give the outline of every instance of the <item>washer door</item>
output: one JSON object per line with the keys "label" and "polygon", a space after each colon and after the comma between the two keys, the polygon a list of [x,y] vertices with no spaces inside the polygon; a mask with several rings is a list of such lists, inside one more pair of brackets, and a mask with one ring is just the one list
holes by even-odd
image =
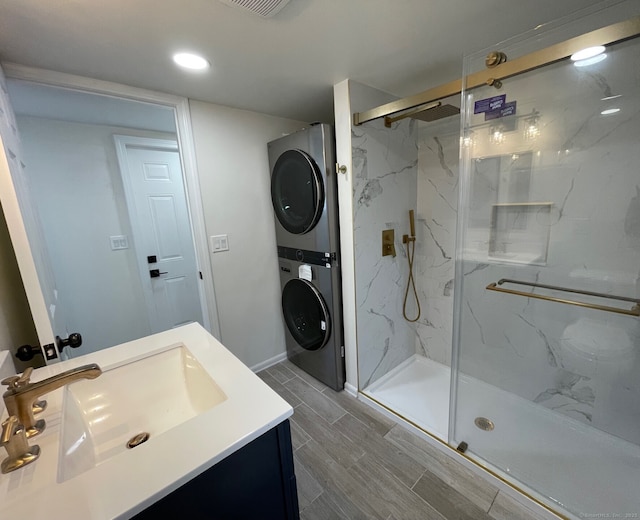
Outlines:
{"label": "washer door", "polygon": [[313,228],[321,217],[324,204],[324,188],[321,174],[317,165],[309,155],[300,150],[289,150],[280,155],[273,169],[271,180],[271,191],[272,201],[276,217],[286,230],[294,234],[305,234]]}
{"label": "washer door", "polygon": [[286,283],[282,293],[282,306],[284,318],[287,327],[299,346],[307,350],[317,350],[323,347],[329,339],[331,322],[327,306],[319,291],[308,281],[301,279],[292,279]]}

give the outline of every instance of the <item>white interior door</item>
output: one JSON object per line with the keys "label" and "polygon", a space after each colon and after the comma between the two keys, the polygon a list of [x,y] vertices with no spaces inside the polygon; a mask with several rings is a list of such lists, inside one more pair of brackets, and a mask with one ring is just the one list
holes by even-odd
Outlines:
{"label": "white interior door", "polygon": [[200,289],[200,274],[197,263],[177,143],[172,141],[114,135],[134,238],[134,244],[146,300],[151,330],[155,333],[194,321],[203,323]]}
{"label": "white interior door", "polygon": [[38,337],[47,363],[59,361],[55,342],[56,335],[66,339],[68,333],[60,300],[64,297],[58,293],[38,215],[32,200],[28,183],[24,171],[25,166],[13,110],[10,104],[2,71],[0,70],[0,201],[6,220],[26,294],[29,303]]}

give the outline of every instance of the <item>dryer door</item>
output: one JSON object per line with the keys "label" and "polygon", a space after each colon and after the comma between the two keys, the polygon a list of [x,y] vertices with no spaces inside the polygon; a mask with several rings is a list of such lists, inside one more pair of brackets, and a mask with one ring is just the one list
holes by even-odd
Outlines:
{"label": "dryer door", "polygon": [[313,228],[321,217],[324,205],[324,188],[321,173],[315,161],[307,154],[300,150],[287,150],[279,156],[274,166],[271,179],[271,193],[273,206],[277,219],[286,230],[294,234],[305,234]]}
{"label": "dryer door", "polygon": [[298,345],[307,350],[317,350],[323,347],[329,339],[331,324],[329,312],[326,303],[317,289],[308,281],[301,279],[292,279],[285,284],[282,294],[282,308],[286,326]]}

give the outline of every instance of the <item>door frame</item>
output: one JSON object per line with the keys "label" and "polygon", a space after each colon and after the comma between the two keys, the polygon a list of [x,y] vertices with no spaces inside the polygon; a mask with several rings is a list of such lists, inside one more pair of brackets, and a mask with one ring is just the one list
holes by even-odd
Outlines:
{"label": "door frame", "polygon": [[104,95],[168,107],[173,109],[175,114],[176,136],[180,157],[188,211],[190,218],[192,235],[196,256],[197,267],[202,274],[198,284],[200,300],[205,328],[217,339],[221,339],[219,320],[213,280],[213,271],[209,255],[202,199],[198,176],[189,105],[187,98],[115,83],[11,63],[1,63],[6,78],[20,80],[89,93]]}

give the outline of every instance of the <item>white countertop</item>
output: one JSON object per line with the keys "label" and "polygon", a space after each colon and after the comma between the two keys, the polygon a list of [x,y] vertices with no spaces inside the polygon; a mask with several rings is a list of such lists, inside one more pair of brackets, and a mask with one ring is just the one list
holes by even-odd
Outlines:
{"label": "white countertop", "polygon": [[[0,519],[10,518],[83,520],[122,519],[131,517],[291,416],[293,409],[259,378],[198,324],[192,324],[33,371],[32,381],[38,381],[69,369],[89,363],[97,363],[104,371],[125,361],[147,356],[172,344],[183,343],[228,397],[225,401],[205,412],[149,440],[136,448],[117,455],[80,475],[64,482],[57,481],[63,388],[47,394],[48,408],[40,415],[47,423],[45,432],[29,440],[30,445],[38,444],[42,451],[40,458],[31,464],[11,473],[0,476]],[[153,384],[161,385],[163,381],[157,380]],[[2,448],[2,460],[7,455]]]}

